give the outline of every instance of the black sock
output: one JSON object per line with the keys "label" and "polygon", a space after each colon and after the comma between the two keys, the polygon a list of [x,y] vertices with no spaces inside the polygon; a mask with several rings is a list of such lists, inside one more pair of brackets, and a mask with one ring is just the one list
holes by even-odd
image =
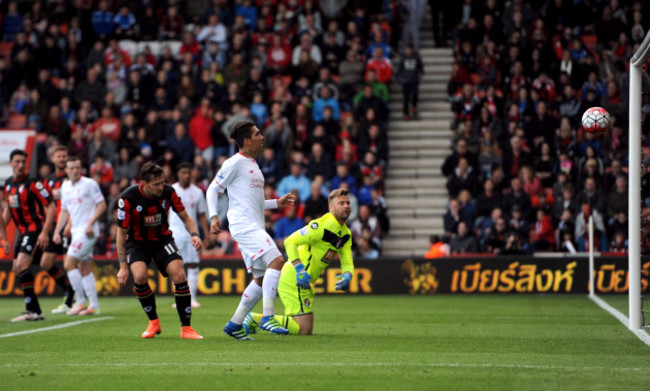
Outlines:
{"label": "black sock", "polygon": [[179,284],[175,284],[175,296],[176,306],[182,326],[190,326],[192,310],[191,305],[191,297],[188,283],[187,281]]}
{"label": "black sock", "polygon": [[60,267],[55,265],[51,269],[47,270],[50,276],[55,279],[56,284],[64,290],[65,303],[68,307],[72,307],[74,297],[74,293],[67,277],[67,273]]}
{"label": "black sock", "polygon": [[36,295],[34,289],[34,276],[29,268],[24,270],[18,274],[18,279],[20,286],[23,291],[24,296],[26,305],[26,311],[35,312],[33,313],[41,314],[41,309]]}
{"label": "black sock", "polygon": [[145,312],[150,320],[158,319],[156,309],[155,296],[148,283],[140,285],[135,283],[135,292]]}

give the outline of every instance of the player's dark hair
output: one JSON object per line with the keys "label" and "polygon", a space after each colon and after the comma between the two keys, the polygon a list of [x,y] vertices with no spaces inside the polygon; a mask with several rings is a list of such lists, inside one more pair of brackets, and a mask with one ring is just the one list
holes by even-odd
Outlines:
{"label": "player's dark hair", "polygon": [[75,162],[77,161],[81,162],[81,158],[78,156],[70,156],[67,160],[66,164],[68,162]]}
{"label": "player's dark hair", "polygon": [[23,150],[19,149],[15,149],[11,151],[10,156],[10,161],[13,160],[13,157],[18,155],[21,156],[28,157],[28,154]]}
{"label": "player's dark hair", "polygon": [[190,169],[190,171],[193,167],[193,165],[188,162],[182,162],[177,165],[176,170],[177,173],[181,171],[183,169]]}
{"label": "player's dark hair", "polygon": [[343,196],[349,196],[349,192],[348,190],[339,188],[340,189],[333,190],[330,194],[328,198],[328,203],[332,204],[331,203],[338,197]]}
{"label": "player's dark hair", "polygon": [[152,162],[148,162],[143,165],[140,173],[140,177],[142,181],[148,182],[155,178],[165,175],[164,174],[162,167]]}
{"label": "player's dark hair", "polygon": [[233,125],[230,132],[230,138],[233,139],[239,148],[242,149],[244,144],[244,139],[248,138],[250,139],[252,135],[253,129],[256,125],[250,121],[241,121]]}

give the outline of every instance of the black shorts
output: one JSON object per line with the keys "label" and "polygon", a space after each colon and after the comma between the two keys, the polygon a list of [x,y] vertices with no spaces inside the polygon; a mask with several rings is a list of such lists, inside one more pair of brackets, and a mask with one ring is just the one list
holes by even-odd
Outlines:
{"label": "black shorts", "polygon": [[44,253],[54,253],[58,255],[66,255],[68,246],[70,238],[63,236],[63,232],[61,232],[61,243],[59,244],[54,243],[53,240],[54,230],[51,230],[49,237],[49,241],[48,245],[44,251]]}
{"label": "black shorts", "polygon": [[155,263],[159,271],[164,277],[168,277],[166,270],[168,264],[175,260],[182,260],[180,253],[173,239],[171,239],[158,242],[153,242],[149,241],[145,242],[128,241],[125,246],[126,247],[127,263],[130,265],[136,262],[145,262],[149,266],[152,260]]}
{"label": "black shorts", "polygon": [[19,253],[25,253],[31,255],[33,258],[33,263],[39,263],[42,255],[42,249],[37,247],[37,239],[40,233],[35,231],[33,232],[27,232],[23,234],[19,234],[16,238],[14,246],[14,258],[17,258]]}

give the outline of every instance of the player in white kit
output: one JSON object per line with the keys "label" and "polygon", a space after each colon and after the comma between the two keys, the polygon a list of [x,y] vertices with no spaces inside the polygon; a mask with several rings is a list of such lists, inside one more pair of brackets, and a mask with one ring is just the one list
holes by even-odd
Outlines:
{"label": "player in white kit", "polygon": [[[202,190],[191,182],[191,176],[192,164],[185,162],[181,162],[177,167],[177,182],[172,185],[177,194],[180,198],[188,214],[192,219],[200,224],[205,236],[209,234],[206,214],[207,210],[205,198]],[[197,251],[191,243],[191,236],[185,227],[184,223],[176,213],[170,210],[169,217],[169,228],[173,234],[174,240],[180,252],[187,270],[187,276],[191,297],[191,307],[201,307],[197,300],[197,291],[200,259]],[[175,303],[171,306],[175,307]]]}
{"label": "player in white kit", "polygon": [[211,234],[220,233],[221,222],[218,216],[218,197],[227,190],[229,205],[227,214],[230,231],[234,240],[238,242],[247,270],[254,278],[244,291],[239,305],[233,316],[224,329],[225,334],[240,340],[252,340],[241,324],[246,315],[262,297],[263,301],[263,316],[259,324],[260,329],[279,334],[288,334],[288,330],[280,326],[274,315],[274,305],[281,269],[286,262],[274,242],[264,229],[264,210],[293,205],[295,197],[290,193],[277,200],[264,200],[264,177],[256,162],[255,158],[263,149],[263,136],[253,122],[241,121],[231,127],[230,138],[234,140],[239,148],[239,152],[226,160],[207,190],[207,199],[210,218]]}
{"label": "player in white kit", "polygon": [[93,179],[82,176],[82,169],[81,160],[77,156],[69,158],[66,164],[66,172],[69,180],[65,181],[61,187],[61,211],[52,240],[56,243],[61,243],[61,231],[70,217],[72,238],[64,260],[64,267],[68,271],[78,268],[80,273],[80,279],[71,278],[70,282],[79,301],[86,296],[89,301],[88,307],[78,301],[67,315],[91,315],[100,313],[94,273],[92,269],[93,249],[99,235],[99,226],[98,219],[106,212],[106,203],[98,185]]}

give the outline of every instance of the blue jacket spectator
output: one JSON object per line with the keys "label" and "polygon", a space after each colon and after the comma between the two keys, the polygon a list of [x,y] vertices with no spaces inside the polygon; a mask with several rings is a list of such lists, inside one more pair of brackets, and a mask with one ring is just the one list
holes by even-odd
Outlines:
{"label": "blue jacket spectator", "polygon": [[291,173],[283,178],[280,182],[277,189],[278,195],[281,197],[295,189],[298,192],[301,202],[305,202],[310,197],[311,187],[311,181],[306,176],[301,173],[301,168],[300,164],[295,162],[291,164]]}
{"label": "blue jacket spectator", "polygon": [[113,19],[113,12],[108,10],[108,5],[106,1],[101,1],[99,4],[99,9],[93,12],[91,22],[94,30],[97,35],[105,37],[111,35],[114,29],[115,25]]}
{"label": "blue jacket spectator", "polygon": [[279,219],[276,224],[275,231],[275,239],[279,241],[283,241],[287,237],[291,235],[294,232],[301,229],[304,225],[304,221],[296,216],[296,207],[291,207],[287,209],[287,215]]}
{"label": "blue jacket spectator", "polygon": [[250,3],[253,3],[249,0],[245,0],[243,5],[236,6],[235,11],[235,16],[243,16],[245,25],[252,30],[256,29],[257,23],[257,8]]}
{"label": "blue jacket spectator", "polygon": [[332,118],[339,121],[340,115],[340,106],[338,101],[331,96],[331,90],[326,86],[322,86],[320,96],[314,103],[313,108],[313,118],[315,122],[322,121],[324,116],[323,111],[326,106],[332,107],[333,113]]}
{"label": "blue jacket spectator", "polygon": [[121,30],[125,32],[132,29],[136,25],[136,20],[133,14],[129,10],[127,6],[123,6],[118,14],[115,15],[113,19],[116,28]]}
{"label": "blue jacket spectator", "polygon": [[16,34],[22,30],[23,26],[23,17],[18,13],[17,4],[16,2],[10,2],[8,8],[7,12],[4,16],[2,20],[3,32],[3,41],[12,41]]}
{"label": "blue jacket spectator", "polygon": [[330,183],[330,190],[332,191],[341,187],[341,183],[347,183],[349,188],[350,193],[357,195],[356,179],[350,174],[347,167],[344,163],[338,163],[336,169],[336,175],[332,179]]}

